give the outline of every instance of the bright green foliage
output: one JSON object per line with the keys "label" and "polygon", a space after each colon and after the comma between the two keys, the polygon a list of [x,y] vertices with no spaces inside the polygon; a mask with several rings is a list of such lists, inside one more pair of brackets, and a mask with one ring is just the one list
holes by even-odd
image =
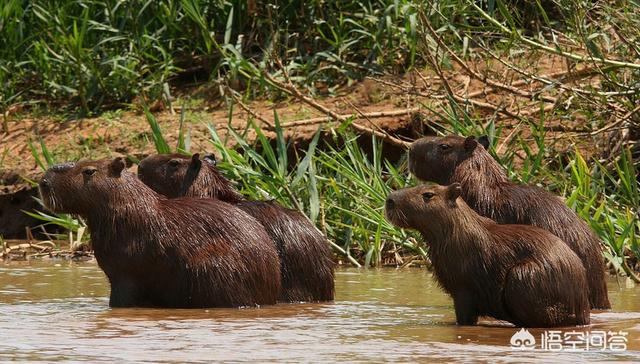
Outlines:
{"label": "bright green foliage", "polygon": [[[366,137],[359,138],[347,132],[323,132],[318,130],[303,155],[295,155],[295,160],[291,161],[288,154],[289,146],[278,123],[276,123],[276,139],[272,142],[266,138],[261,130],[255,126],[251,129],[257,134],[256,144],[252,145],[241,135],[232,129],[227,130],[237,148],[228,148],[213,127],[210,127],[213,146],[222,157],[218,167],[232,180],[238,182],[238,189],[250,199],[274,199],[286,206],[304,212],[336,244],[366,265],[381,265],[384,256],[396,247],[401,251],[424,255],[424,251],[417,242],[416,235],[395,228],[385,220],[383,206],[387,196],[391,190],[408,186],[410,181],[406,174],[383,158],[381,143],[373,138],[366,141],[372,144],[372,154],[365,153],[359,143]],[[321,151],[317,145],[322,135],[325,139]]]}

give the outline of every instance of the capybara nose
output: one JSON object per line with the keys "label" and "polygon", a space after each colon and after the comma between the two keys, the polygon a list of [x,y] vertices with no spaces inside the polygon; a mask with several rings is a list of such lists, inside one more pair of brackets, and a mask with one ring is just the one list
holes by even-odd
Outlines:
{"label": "capybara nose", "polygon": [[67,162],[69,163],[65,163],[57,164],[51,167],[50,170],[54,172],[62,172],[67,171],[75,166],[75,163],[71,162]]}
{"label": "capybara nose", "polygon": [[391,198],[389,198],[386,200],[385,207],[387,210],[392,209],[394,208],[395,204],[394,200]]}

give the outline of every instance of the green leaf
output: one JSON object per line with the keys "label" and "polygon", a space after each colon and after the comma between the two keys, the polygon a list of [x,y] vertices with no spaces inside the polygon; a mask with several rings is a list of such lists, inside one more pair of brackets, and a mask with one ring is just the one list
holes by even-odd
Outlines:
{"label": "green leaf", "polygon": [[155,117],[149,110],[145,104],[144,108],[144,112],[147,120],[152,130],[152,137],[158,154],[170,154],[171,150],[163,135],[160,127]]}

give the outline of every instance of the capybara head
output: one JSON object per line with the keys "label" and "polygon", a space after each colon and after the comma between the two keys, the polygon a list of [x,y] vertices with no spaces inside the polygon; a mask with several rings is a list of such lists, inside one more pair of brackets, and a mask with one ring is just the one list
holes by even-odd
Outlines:
{"label": "capybara head", "polygon": [[192,157],[188,157],[180,154],[161,154],[148,156],[139,163],[138,168],[138,176],[141,181],[157,192],[170,198],[183,196],[186,191],[196,178],[202,166],[202,162],[198,153],[192,155]]}
{"label": "capybara head", "polygon": [[86,214],[102,204],[107,204],[110,200],[119,195],[122,173],[126,166],[125,160],[119,157],[112,160],[82,161],[75,163],[65,163],[55,165],[48,169],[38,186],[44,205],[52,212],[63,213]]}
{"label": "capybara head", "polygon": [[437,225],[446,223],[450,220],[445,218],[445,215],[450,214],[449,210],[457,208],[457,200],[461,193],[461,186],[457,182],[449,186],[431,185],[421,185],[392,192],[388,197],[385,204],[385,214],[388,221],[397,226],[403,228],[410,228],[422,231],[426,231],[430,228],[426,225]]}
{"label": "capybara head", "polygon": [[208,154],[201,160],[197,153],[190,157],[178,154],[162,154],[148,156],[139,163],[138,170],[138,176],[141,181],[157,192],[169,198],[174,198],[183,196],[216,198],[228,202],[235,202],[242,200],[242,196],[237,192],[230,182],[216,169],[216,159],[214,155]]}
{"label": "capybara head", "polygon": [[465,137],[453,135],[441,137],[424,137],[412,143],[409,153],[409,170],[419,179],[425,181],[430,181],[445,185],[451,183],[451,177],[458,165],[472,156],[479,146],[487,149],[489,145],[489,141],[487,136],[482,136],[477,139],[473,136]]}

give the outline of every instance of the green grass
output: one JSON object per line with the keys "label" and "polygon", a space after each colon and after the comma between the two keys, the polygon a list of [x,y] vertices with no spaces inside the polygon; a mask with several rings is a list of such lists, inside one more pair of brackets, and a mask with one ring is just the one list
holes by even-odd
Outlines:
{"label": "green grass", "polygon": [[388,66],[400,67],[411,66],[417,58],[416,5],[411,1],[333,2],[306,1],[289,1],[273,7],[269,2],[180,0],[143,1],[137,0],[124,3],[116,0],[80,1],[76,0],[27,2],[11,0],[0,5],[0,81],[5,85],[0,103],[5,108],[17,102],[45,102],[55,108],[64,103],[81,116],[128,104],[136,97],[151,100],[162,99],[170,103],[170,85],[180,83],[190,84],[215,79],[248,82],[249,61],[264,62],[273,55],[284,56],[288,68],[296,80],[312,86],[317,81],[332,84],[339,84],[373,71],[380,72]]}
{"label": "green grass", "polygon": [[[426,255],[424,250],[417,242],[416,235],[395,228],[385,220],[383,210],[384,202],[391,189],[406,187],[411,180],[397,168],[383,159],[381,143],[375,139],[371,140],[373,147],[373,155],[366,154],[358,143],[358,137],[345,131],[332,130],[325,132],[318,130],[305,151],[295,155],[295,160],[291,162],[288,152],[290,148],[277,121],[276,126],[275,148],[258,127],[252,126],[257,135],[256,145],[252,145],[243,135],[232,129],[228,129],[229,140],[221,139],[214,127],[210,126],[213,147],[221,157],[219,168],[232,180],[238,183],[240,191],[251,199],[274,199],[286,206],[302,211],[320,228],[335,245],[337,252],[352,257],[365,266],[396,262],[392,252],[399,251],[402,255],[413,254]],[[318,145],[321,137],[331,139],[330,144],[340,145],[340,149],[324,145],[321,150]],[[225,147],[230,140],[237,148]]]}
{"label": "green grass", "polygon": [[[366,266],[378,266],[384,264],[402,264],[397,257],[418,256],[427,257],[427,249],[418,234],[393,227],[384,217],[383,203],[390,191],[417,183],[408,174],[405,156],[394,164],[387,160],[381,143],[373,137],[354,134],[348,131],[347,122],[341,127],[317,131],[305,150],[294,150],[285,137],[276,113],[275,139],[268,139],[259,127],[250,122],[246,130],[239,131],[229,128],[224,138],[210,124],[211,145],[221,157],[218,166],[228,178],[236,183],[239,190],[250,199],[274,199],[285,206],[302,211],[328,236],[337,253],[355,264]],[[603,254],[617,271],[631,275],[635,269],[628,264],[629,257],[636,261],[640,256],[640,224],[637,207],[640,203],[640,183],[634,178],[639,174],[628,150],[610,165],[604,165],[595,160],[586,161],[578,150],[558,161],[548,158],[544,142],[546,134],[543,128],[534,135],[534,143],[541,148],[534,153],[529,146],[533,143],[517,137],[506,153],[496,157],[515,181],[538,184],[566,197],[566,203],[588,222],[604,241]],[[503,140],[502,130],[489,124],[486,129],[479,128],[477,121],[470,117],[448,120],[441,126],[446,134],[450,132],[478,135],[488,132],[492,136],[492,154],[496,144]],[[58,225],[77,233],[84,225],[82,221],[63,214],[29,213],[47,223]],[[187,151],[181,141],[173,150],[168,144],[153,115],[148,113],[152,137],[159,152]],[[44,143],[30,145],[38,164],[45,168],[55,162]],[[516,163],[518,150],[525,150],[530,163]],[[247,137],[249,129],[256,133],[255,142],[251,143]],[[365,152],[361,143],[371,144],[371,151]]]}
{"label": "green grass", "polygon": [[[354,258],[364,266],[376,266],[385,263],[399,263],[392,258],[397,251],[401,256],[414,255],[426,256],[426,248],[417,234],[395,228],[384,219],[383,205],[389,191],[416,184],[408,175],[405,158],[394,164],[385,159],[381,143],[373,138],[351,134],[344,128],[318,130],[306,151],[296,155],[292,162],[287,151],[291,149],[277,123],[275,141],[268,140],[259,128],[251,125],[258,137],[253,145],[241,134],[229,128],[226,141],[210,126],[213,147],[222,158],[218,167],[232,180],[238,183],[239,190],[251,199],[275,199],[284,205],[304,212],[329,238],[336,246],[336,252]],[[529,142],[517,138],[510,150],[526,150],[532,161],[515,168],[516,153],[507,153],[498,158],[512,178],[518,182],[539,184],[566,198],[566,203],[588,222],[604,241],[603,254],[619,272],[631,273],[626,259],[640,257],[639,241],[640,223],[637,216],[640,199],[640,185],[635,178],[637,171],[628,152],[610,167],[603,166],[594,160],[587,163],[577,149],[567,160],[552,164],[553,159],[537,157],[546,154],[547,149],[531,152]],[[469,124],[450,119],[451,132],[463,129],[469,134],[477,135],[487,131],[493,132],[492,140],[494,145],[503,138],[500,129],[481,130],[473,127],[475,120],[468,119]],[[545,133],[542,128],[535,136],[535,145],[544,146]],[[371,152],[366,153],[360,144],[363,138],[373,146]],[[322,134],[323,146],[317,146]],[[228,144],[237,146],[229,149]]]}
{"label": "green grass", "polygon": [[[429,124],[439,133],[489,134],[493,142],[491,151],[513,180],[537,184],[565,197],[568,204],[596,230],[605,243],[604,254],[617,270],[629,272],[640,256],[639,241],[638,147],[628,135],[638,134],[638,115],[629,118],[625,134],[608,134],[606,138],[625,141],[599,159],[585,158],[567,137],[568,146],[555,146],[546,126],[553,120],[585,120],[580,127],[588,133],[613,123],[638,106],[640,70],[640,22],[638,1],[595,2],[583,0],[538,1],[534,2],[450,0],[429,3],[405,0],[345,1],[287,1],[274,6],[268,1],[232,1],[168,0],[153,1],[73,0],[29,2],[10,0],[0,4],[0,113],[19,103],[36,113],[79,117],[102,113],[106,123],[120,118],[121,110],[134,105],[145,112],[151,132],[140,136],[140,147],[152,141],[158,151],[190,152],[189,124],[192,116],[182,108],[177,146],[167,144],[162,127],[146,107],[159,99],[167,105],[194,105],[188,97],[171,95],[184,88],[224,89],[227,84],[247,100],[261,98],[274,103],[282,101],[284,93],[266,81],[265,74],[282,79],[285,75],[304,92],[314,97],[335,94],[340,88],[366,76],[399,75],[418,70],[433,77],[438,69],[458,74],[457,62],[434,38],[427,24],[464,63],[487,68],[485,75],[507,83],[511,79],[492,69],[497,66],[535,71],[535,60],[554,55],[561,63],[595,68],[596,81],[577,89],[564,89],[555,81],[536,90],[528,105],[533,105],[539,95],[562,96],[560,108],[516,120],[521,130],[512,135],[497,113],[482,113],[471,104],[456,101],[451,93],[442,105],[425,99],[423,107],[440,117]],[[273,141],[251,123],[246,126],[257,134],[256,144],[249,143],[247,130],[225,134],[238,148],[230,148],[211,127],[213,145],[222,156],[221,167],[249,198],[272,198],[305,212],[332,240],[337,251],[367,266],[393,262],[395,253],[425,256],[424,248],[415,235],[393,228],[383,219],[382,204],[389,190],[413,184],[407,173],[405,159],[389,164],[380,142],[349,133],[347,125],[321,131],[305,150],[292,149],[277,121]],[[55,153],[36,137],[28,146],[42,169],[53,162]],[[374,146],[366,154],[359,137]],[[4,129],[19,119],[3,118]],[[605,136],[597,134],[590,141],[603,143]],[[97,141],[87,140],[88,156]],[[0,158],[0,166],[5,160],[6,150]]]}

